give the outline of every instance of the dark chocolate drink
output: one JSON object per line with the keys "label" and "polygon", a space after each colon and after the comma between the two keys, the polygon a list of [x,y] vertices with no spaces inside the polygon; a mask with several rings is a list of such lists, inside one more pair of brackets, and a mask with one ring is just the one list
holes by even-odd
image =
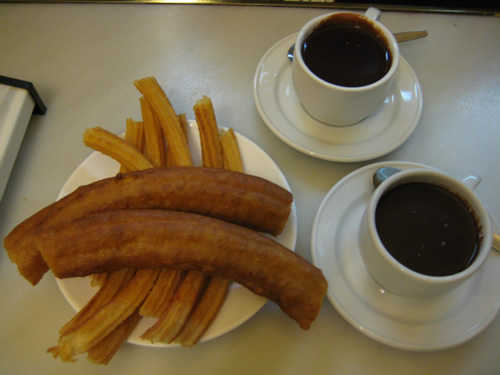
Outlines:
{"label": "dark chocolate drink", "polygon": [[455,274],[467,268],[476,257],[480,242],[478,226],[474,215],[469,208],[461,199],[445,189],[435,185],[424,183],[408,183],[397,187],[385,193],[378,203],[375,216],[377,232],[384,246],[393,257],[408,268],[420,273],[433,276],[443,276]]}
{"label": "dark chocolate drink", "polygon": [[332,84],[348,87],[359,87],[368,85],[381,79],[390,70],[392,57],[383,36],[375,30],[373,26],[359,17],[346,15],[341,17],[335,16],[323,22],[305,41],[302,47],[302,56],[307,67],[318,77]]}

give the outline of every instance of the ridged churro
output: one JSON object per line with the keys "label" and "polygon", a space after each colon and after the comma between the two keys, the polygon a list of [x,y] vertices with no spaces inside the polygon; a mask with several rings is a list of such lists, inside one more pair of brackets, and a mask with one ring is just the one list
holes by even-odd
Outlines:
{"label": "ridged churro", "polygon": [[145,142],[146,147],[144,153],[148,160],[156,167],[165,166],[166,162],[165,149],[165,142],[163,137],[161,128],[149,103],[145,98],[140,98],[141,113],[143,118]]}
{"label": "ridged churro", "polygon": [[[213,299],[214,296],[225,297],[229,282],[219,283],[217,277],[210,278],[198,271],[188,271],[185,277],[180,281],[169,306],[159,317],[158,321],[140,337],[153,341],[159,341],[171,343],[184,329],[191,330],[192,325],[203,331],[207,329],[213,318],[209,317],[204,318],[204,315],[217,312],[224,299]],[[218,128],[211,99],[205,96],[197,101],[193,108],[200,136],[202,166],[213,168],[223,168],[222,148],[218,132]],[[225,290],[220,293],[213,293],[209,296],[205,295],[205,287],[211,284],[218,285]],[[207,297],[212,299],[206,302]],[[209,289],[213,289],[212,285]]]}
{"label": "ridged churro", "polygon": [[[145,136],[144,135],[144,127],[142,121],[135,121],[131,118],[127,118],[126,122],[125,141],[132,145],[136,149],[139,151],[143,150],[144,140]],[[120,173],[125,173],[131,171],[124,164],[120,164]]]}
{"label": "ridged churro", "polygon": [[118,292],[117,296],[82,324],[73,331],[63,334],[59,338],[58,345],[49,349],[54,357],[59,357],[64,361],[74,361],[74,356],[87,351],[99,343],[111,334],[137,310],[147,293],[152,287],[159,273],[160,269],[144,269],[138,271],[133,279],[123,288]]}
{"label": "ridged churro", "polygon": [[[115,159],[126,168],[129,170],[139,170],[152,168],[153,164],[138,150],[132,145],[121,138],[105,129],[98,127],[87,129],[84,134],[84,144]],[[128,155],[125,159],[123,155]]]}
{"label": "ridged churro", "polygon": [[200,137],[202,164],[204,167],[223,168],[222,150],[218,133],[218,128],[211,100],[206,95],[203,98],[197,101],[193,108],[195,115]]}
{"label": "ridged churro", "polygon": [[156,114],[160,125],[165,135],[174,160],[174,164],[178,166],[187,166],[192,165],[192,159],[187,145],[187,141],[183,133],[182,125],[169,100],[165,93],[154,77],[147,77],[136,81],[135,80],[134,84],[138,90],[142,93],[151,106],[153,110]]}
{"label": "ridged churro", "polygon": [[327,283],[321,271],[300,256],[264,234],[220,220],[196,214],[162,210],[119,210],[91,215],[41,232],[35,239],[37,247],[56,276],[61,278],[81,276],[128,267],[139,269],[165,267],[186,270],[195,270],[205,274],[229,279],[274,302],[303,328],[307,329],[318,314],[327,289]]}
{"label": "ridged churro", "polygon": [[[200,340],[215,318],[223,304],[231,284],[230,280],[217,277],[210,277],[206,286],[191,314],[179,333],[174,337],[173,341],[184,346],[192,347]],[[212,142],[219,142],[221,146],[219,151],[222,155],[223,168],[244,173],[239,147],[233,130],[229,129],[218,136],[216,141],[212,138]],[[214,109],[210,100],[204,99],[196,103],[196,105],[205,107],[208,113],[212,112],[212,117],[215,119]],[[217,128],[217,124],[211,121],[212,127]],[[210,149],[216,149],[215,146]]]}
{"label": "ridged churro", "polygon": [[276,235],[282,231],[291,212],[292,194],[286,190],[262,178],[225,170],[197,167],[174,167],[170,168],[156,168],[124,174],[119,174],[115,177],[105,179],[80,187],[72,193],[43,209],[15,227],[4,240],[4,246],[13,262],[17,264],[21,274],[33,284],[37,283],[48,269],[35,246],[33,241],[40,229],[63,223],[93,213],[111,210],[135,208],[160,208],[199,213],[229,221],[261,231]]}

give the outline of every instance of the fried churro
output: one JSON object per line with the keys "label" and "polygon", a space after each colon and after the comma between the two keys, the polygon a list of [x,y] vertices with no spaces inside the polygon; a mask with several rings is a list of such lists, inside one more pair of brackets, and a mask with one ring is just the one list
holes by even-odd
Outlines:
{"label": "fried churro", "polygon": [[230,129],[223,131],[220,136],[221,147],[222,149],[223,161],[224,169],[230,170],[243,173],[244,171],[242,160],[234,130],[231,127]]}
{"label": "fried churro", "polygon": [[117,296],[73,331],[63,334],[59,338],[58,345],[49,349],[54,357],[59,357],[64,361],[74,361],[75,355],[86,352],[93,347],[98,344],[109,335],[131,316],[142,302],[147,290],[151,289],[159,273],[159,269],[144,269],[138,271],[133,279],[123,288],[119,292]]}
{"label": "fried churro", "polygon": [[[197,303],[201,299],[206,299],[204,290],[206,283],[210,284],[212,279],[196,271],[189,271],[185,277],[181,280],[171,299],[171,303],[159,317],[158,321],[143,334],[142,338],[150,340],[171,343],[183,329],[190,330],[192,326],[198,326],[204,323],[204,327],[197,327],[201,330],[205,331],[213,318],[202,319],[203,315],[217,311],[222,299]],[[200,137],[202,163],[203,167],[223,168],[222,150],[218,133],[218,128],[211,100],[206,96],[196,102],[194,109]],[[215,280],[212,284],[222,286],[226,289],[229,283],[219,283]],[[212,293],[211,296],[225,295],[225,290],[220,293]],[[157,282],[158,286],[163,289],[162,282]],[[213,304],[218,305],[212,309],[208,307]],[[199,311],[193,315],[195,308]],[[186,326],[189,319],[190,324]]]}
{"label": "fried churro", "polygon": [[118,292],[131,280],[135,273],[135,270],[128,268],[124,268],[115,272],[107,274],[109,275],[101,288],[73,318],[60,329],[59,333],[63,335],[73,331],[113,299]]}
{"label": "fried churro", "polygon": [[203,98],[197,101],[193,108],[195,115],[200,137],[202,160],[202,164],[204,167],[223,168],[222,150],[218,133],[218,128],[211,100],[206,95]]}
{"label": "fried churro", "polygon": [[111,333],[95,345],[88,350],[87,356],[90,361],[97,364],[107,365],[121,346],[121,345],[128,337],[137,324],[140,318],[138,311],[137,310],[132,314],[126,320]]}
{"label": "fried churro", "polygon": [[[131,118],[127,118],[126,122],[125,141],[134,146],[137,150],[141,152],[143,148],[144,142],[144,127],[142,121],[135,121]],[[122,163],[120,166],[120,173],[131,172]]]}
{"label": "fried churro", "polygon": [[257,294],[265,297],[278,304],[285,313],[298,322],[302,328],[307,329],[318,314],[327,288],[327,283],[320,271],[300,256],[269,237],[252,230],[220,220],[196,214],[162,210],[119,210],[90,215],[39,233],[35,241],[44,258],[56,276],[60,278],[82,276],[105,271],[113,271],[124,267],[147,268],[166,267],[185,270],[195,270],[205,274],[225,278],[239,283]]}
{"label": "fried churro", "polygon": [[160,342],[171,343],[181,330],[188,319],[191,313],[193,307],[197,302],[201,292],[204,288],[208,279],[205,274],[194,270],[189,270],[186,274],[175,291],[176,297],[172,299],[168,307],[163,313],[155,324],[151,326],[148,330],[141,335],[141,339],[149,340],[153,342]]}
{"label": "fried churro", "polygon": [[161,128],[157,121],[156,116],[148,101],[144,98],[140,98],[140,104],[144,127],[145,145],[146,145],[144,154],[151,163],[156,167],[165,166],[166,162],[165,149],[165,143]]}
{"label": "fried churro", "polygon": [[178,117],[163,90],[154,77],[147,77],[134,82],[135,87],[143,94],[145,98],[150,104],[155,113],[162,128],[169,145],[169,152],[172,152],[172,156],[174,160],[175,165],[180,166],[188,166],[192,165],[192,158]]}
{"label": "fried churro", "polygon": [[[203,160],[205,166],[218,167],[240,172],[243,172],[243,166],[241,160],[240,152],[233,129],[228,130],[218,136],[218,126],[215,119],[215,112],[211,101],[207,96],[195,103],[195,111],[199,128],[201,123],[203,127],[207,127],[210,129],[203,131],[204,136],[200,135],[201,139],[205,138],[205,148],[202,141],[202,153],[217,153],[221,157],[214,157],[206,156]],[[223,304],[231,284],[230,280],[218,277],[210,277],[191,314],[179,333],[171,340],[184,346],[192,347],[200,340],[215,318]]]}
{"label": "fried churro", "polygon": [[132,145],[123,139],[105,129],[98,127],[90,128],[85,131],[83,140],[86,145],[115,159],[129,170],[140,170],[152,168],[153,164],[138,150]]}
{"label": "fried churro", "polygon": [[280,233],[284,227],[291,211],[292,196],[290,192],[262,178],[224,170],[198,167],[174,167],[170,168],[156,168],[119,175],[82,186],[62,199],[48,206],[24,221],[14,228],[4,240],[4,246],[10,257],[18,266],[20,273],[35,285],[48,269],[35,246],[33,240],[39,230],[93,213],[110,210],[132,208],[158,208],[200,213],[206,215],[215,217],[275,235]]}

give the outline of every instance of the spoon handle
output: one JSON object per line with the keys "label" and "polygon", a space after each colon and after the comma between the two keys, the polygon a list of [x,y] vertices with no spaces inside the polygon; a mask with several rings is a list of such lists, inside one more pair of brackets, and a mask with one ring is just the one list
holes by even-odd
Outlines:
{"label": "spoon handle", "polygon": [[399,43],[408,41],[422,38],[426,37],[428,35],[427,31],[423,30],[421,31],[415,31],[405,32],[395,33],[393,34],[397,41]]}
{"label": "spoon handle", "polygon": [[495,233],[493,235],[493,248],[499,251],[500,251],[500,235]]}

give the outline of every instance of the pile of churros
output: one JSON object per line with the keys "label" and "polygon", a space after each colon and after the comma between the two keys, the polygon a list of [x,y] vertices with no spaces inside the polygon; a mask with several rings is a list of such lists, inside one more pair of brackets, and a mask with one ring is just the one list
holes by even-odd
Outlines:
{"label": "pile of churros", "polygon": [[142,334],[141,338],[152,342],[175,343],[189,347],[197,344],[213,321],[225,300],[231,282],[236,282],[274,302],[304,329],[308,328],[319,312],[328,285],[321,271],[274,239],[284,228],[290,215],[293,198],[290,192],[264,179],[245,174],[236,138],[232,129],[221,131],[217,124],[211,99],[205,96],[193,105],[200,136],[202,166],[194,167],[188,145],[186,116],[176,114],[167,96],[154,77],[149,77],[133,82],[140,93],[141,121],[127,119],[124,139],[100,127],[85,130],[84,144],[111,157],[121,163],[118,175],[80,187],[65,197],[34,214],[14,228],[4,240],[4,246],[11,260],[16,263],[21,274],[35,286],[49,269],[59,278],[91,276],[91,283],[99,289],[86,305],[61,329],[58,344],[47,351],[65,361],[74,361],[77,355],[85,353],[90,361],[99,364],[107,364],[132,332],[141,316],[155,317],[155,323]]}

